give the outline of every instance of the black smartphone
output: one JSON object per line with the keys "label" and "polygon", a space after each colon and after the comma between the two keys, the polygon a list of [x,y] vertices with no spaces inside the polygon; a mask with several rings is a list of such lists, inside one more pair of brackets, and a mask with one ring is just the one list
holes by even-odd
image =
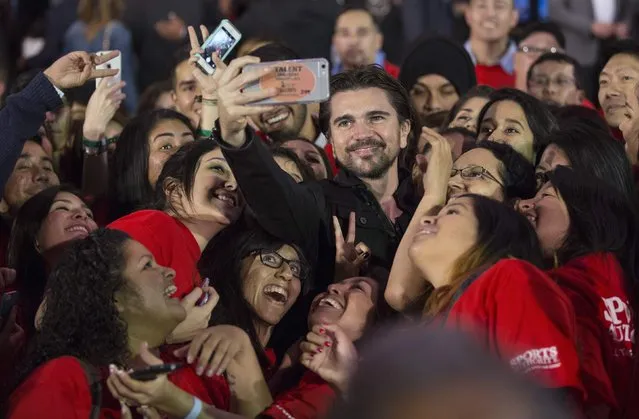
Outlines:
{"label": "black smartphone", "polygon": [[153,366],[148,367],[143,369],[135,370],[128,375],[135,380],[142,381],[151,381],[155,379],[159,376],[171,373],[185,366],[181,363],[168,363],[170,364],[165,364]]}
{"label": "black smartphone", "polygon": [[2,299],[0,301],[0,318],[5,319],[9,316],[10,312],[17,303],[19,298],[19,291],[10,291],[12,292],[7,292],[2,295]]}

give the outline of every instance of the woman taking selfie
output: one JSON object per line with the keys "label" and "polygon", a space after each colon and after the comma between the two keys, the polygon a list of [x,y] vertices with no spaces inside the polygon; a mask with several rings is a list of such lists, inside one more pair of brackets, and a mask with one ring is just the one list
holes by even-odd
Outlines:
{"label": "woman taking selfie", "polygon": [[212,141],[196,141],[183,146],[166,162],[158,179],[156,191],[157,197],[156,210],[137,211],[110,224],[109,228],[117,229],[125,232],[148,248],[161,265],[170,267],[176,271],[174,297],[181,298],[190,294],[184,303],[190,311],[188,321],[175,334],[173,341],[187,341],[193,337],[191,319],[197,323],[197,329],[205,329],[212,307],[212,298],[204,307],[193,307],[203,292],[193,289],[201,286],[202,281],[197,269],[198,260],[211,239],[239,218],[244,208],[244,200],[233,175],[218,146]]}
{"label": "woman taking selfie", "polygon": [[572,302],[576,312],[581,362],[582,378],[588,394],[587,409],[589,413],[606,412],[606,417],[622,417],[625,411],[628,417],[634,417],[636,396],[632,394],[635,363],[634,347],[635,315],[637,307],[637,280],[639,273],[637,254],[639,247],[639,223],[635,205],[619,191],[594,176],[559,166],[555,171],[547,173],[549,181],[540,190],[535,198],[522,201],[518,204],[519,211],[527,217],[537,232],[548,264],[555,267],[549,273]]}
{"label": "woman taking selfie", "polygon": [[67,186],[55,186],[44,190],[31,198],[21,207],[15,220],[10,243],[9,264],[17,273],[16,282],[20,296],[20,314],[23,326],[29,337],[34,331],[34,321],[36,312],[43,298],[49,272],[56,266],[63,252],[71,242],[85,238],[97,228],[92,212],[74,189]]}

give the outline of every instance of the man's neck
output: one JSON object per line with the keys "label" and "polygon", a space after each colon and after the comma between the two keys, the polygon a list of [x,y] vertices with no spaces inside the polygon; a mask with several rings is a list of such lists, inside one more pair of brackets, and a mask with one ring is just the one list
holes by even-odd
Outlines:
{"label": "man's neck", "polygon": [[319,135],[319,133],[315,124],[312,115],[308,111],[306,119],[299,134],[299,137],[309,140],[312,143],[314,143]]}
{"label": "man's neck", "polygon": [[500,63],[500,61],[507,51],[509,43],[509,39],[507,37],[496,41],[488,42],[483,41],[470,37],[470,47],[472,52],[475,57],[478,64],[490,66],[496,65]]}
{"label": "man's neck", "polygon": [[378,179],[371,179],[361,178],[362,181],[375,197],[380,204],[385,201],[392,198],[399,185],[398,163],[397,158],[384,176]]}

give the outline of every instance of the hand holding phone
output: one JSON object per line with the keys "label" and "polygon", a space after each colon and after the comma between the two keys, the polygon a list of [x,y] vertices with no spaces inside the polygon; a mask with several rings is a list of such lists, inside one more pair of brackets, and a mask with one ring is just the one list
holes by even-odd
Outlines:
{"label": "hand holding phone", "polygon": [[[220,60],[224,60],[237,45],[241,39],[241,33],[233,26],[229,20],[224,19],[220,24],[213,32],[203,43],[198,49],[203,53],[196,53],[197,63],[198,67],[206,74],[211,75],[215,72],[215,64],[212,59],[212,55],[217,52]],[[193,50],[193,40],[191,39]]]}
{"label": "hand holding phone", "polygon": [[327,101],[330,93],[329,74],[329,65],[327,60],[322,58],[302,60],[292,60],[254,64],[250,64],[244,67],[244,71],[258,71],[268,68],[273,68],[273,71],[263,76],[243,89],[243,93],[249,93],[263,91],[273,88],[278,89],[278,95],[269,98],[251,103],[253,105],[272,105],[303,104]]}
{"label": "hand holding phone", "polygon": [[17,305],[19,298],[19,291],[10,291],[12,292],[7,292],[3,294],[0,303],[0,318],[7,319],[13,307]]}
{"label": "hand holding phone", "polygon": [[[102,64],[97,65],[96,68],[98,70],[118,70],[117,74],[113,76],[108,79],[108,86],[111,86],[115,84],[120,83],[122,77],[121,72],[122,67],[121,54],[108,61]],[[95,54],[99,57],[105,55],[112,51],[100,51]],[[102,78],[96,78],[96,88],[101,83]]]}
{"label": "hand holding phone", "polygon": [[146,368],[140,369],[135,370],[129,373],[129,376],[134,379],[140,381],[151,381],[156,379],[161,375],[169,374],[185,366],[181,363],[168,363],[170,364],[153,365]]}

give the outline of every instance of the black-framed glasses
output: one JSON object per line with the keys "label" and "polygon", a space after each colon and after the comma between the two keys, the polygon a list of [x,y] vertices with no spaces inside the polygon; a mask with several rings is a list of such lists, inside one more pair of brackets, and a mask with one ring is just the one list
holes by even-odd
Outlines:
{"label": "black-framed glasses", "polygon": [[252,253],[260,256],[260,260],[263,265],[276,269],[280,268],[285,262],[289,267],[293,276],[301,280],[304,280],[308,278],[309,270],[307,266],[298,260],[290,260],[285,258],[275,251],[267,249],[261,249]]}
{"label": "black-framed glasses", "polygon": [[503,188],[504,188],[504,184],[500,181],[486,169],[480,166],[468,166],[462,169],[458,169],[452,168],[450,178],[456,176],[458,172],[463,179],[470,180],[475,180],[485,178],[489,179],[495,182]]}

